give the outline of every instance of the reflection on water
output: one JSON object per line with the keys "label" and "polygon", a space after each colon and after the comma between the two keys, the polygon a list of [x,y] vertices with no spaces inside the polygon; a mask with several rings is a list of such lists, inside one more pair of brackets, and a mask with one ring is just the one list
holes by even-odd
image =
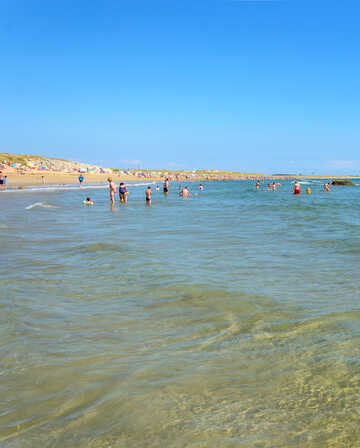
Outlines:
{"label": "reflection on water", "polygon": [[[0,445],[6,447],[273,447],[355,447],[359,443],[360,377],[359,247],[360,208],[357,189],[334,189],[328,196],[313,182],[311,196],[292,197],[290,184],[283,184],[278,192],[256,191],[250,182],[217,182],[205,184],[205,191],[185,201],[178,197],[175,184],[168,197],[154,191],[152,207],[145,207],[144,187],[130,187],[129,202],[110,211],[107,193],[100,189],[90,193],[95,206],[82,206],[84,191],[19,192],[0,196],[3,213],[0,219],[2,233],[0,267],[0,388],[1,392]],[[39,207],[25,208],[38,202],[59,208]]]}

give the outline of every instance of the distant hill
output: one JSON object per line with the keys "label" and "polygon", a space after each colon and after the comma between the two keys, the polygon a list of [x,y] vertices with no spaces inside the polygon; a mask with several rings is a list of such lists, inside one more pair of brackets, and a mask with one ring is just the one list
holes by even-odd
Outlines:
{"label": "distant hill", "polygon": [[36,155],[19,154],[7,153],[0,153],[0,159],[1,163],[3,161],[15,163],[21,163],[19,164],[25,165],[28,161],[32,160],[41,161],[48,160],[52,160],[67,161],[64,159],[47,157]]}
{"label": "distant hill", "polygon": [[75,169],[91,167],[99,168],[94,165],[82,163],[74,161],[70,161],[65,159],[49,157],[37,155],[22,154],[4,153],[0,153],[0,162],[7,162],[25,167],[41,168],[41,167],[45,166],[49,169],[57,171],[72,171]]}

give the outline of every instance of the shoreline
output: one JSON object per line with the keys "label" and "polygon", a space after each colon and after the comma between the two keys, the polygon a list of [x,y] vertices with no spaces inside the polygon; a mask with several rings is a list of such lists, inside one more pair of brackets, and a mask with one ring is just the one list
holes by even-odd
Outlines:
{"label": "shoreline", "polygon": [[[63,186],[67,185],[70,186],[79,185],[78,177],[79,173],[73,173],[45,172],[20,174],[3,170],[3,175],[8,175],[7,189],[21,189],[29,187]],[[205,175],[203,176],[180,176],[178,179],[173,176],[169,176],[171,181],[187,182],[196,181],[200,182],[211,181],[236,180],[247,180],[256,181],[257,179],[264,180],[283,180],[306,179],[360,179],[360,176],[327,176],[323,175],[283,176],[272,176],[263,175],[259,176],[253,175],[234,175],[211,177]],[[105,173],[103,174],[83,174],[84,178],[83,188],[87,185],[107,185],[107,180],[110,176],[115,183],[122,182],[126,183],[133,182],[154,182],[163,183],[165,177],[155,176],[146,177],[113,173]],[[42,180],[42,176],[44,176],[45,185]]]}

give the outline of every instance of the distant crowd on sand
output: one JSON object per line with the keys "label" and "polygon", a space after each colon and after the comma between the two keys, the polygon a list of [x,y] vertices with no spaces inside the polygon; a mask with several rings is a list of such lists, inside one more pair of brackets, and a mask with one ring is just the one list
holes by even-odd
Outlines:
{"label": "distant crowd on sand", "polygon": [[[296,195],[300,195],[301,193],[301,185],[299,181],[295,180],[294,183],[294,187],[293,194]],[[277,191],[277,187],[281,186],[281,182],[273,182],[272,184],[268,184],[267,186],[267,190],[273,191]],[[325,192],[330,192],[330,183],[328,182],[323,184],[323,188]],[[258,191],[260,188],[260,180],[257,180],[255,187]],[[307,186],[306,193],[307,194],[311,194],[311,188]]]}

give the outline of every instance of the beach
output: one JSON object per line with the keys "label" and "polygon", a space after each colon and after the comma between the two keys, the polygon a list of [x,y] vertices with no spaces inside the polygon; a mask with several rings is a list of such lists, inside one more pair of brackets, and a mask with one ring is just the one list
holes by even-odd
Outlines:
{"label": "beach", "polygon": [[199,181],[197,182],[208,181],[214,181],[233,180],[244,180],[244,181],[261,179],[267,181],[280,181],[292,179],[323,179],[323,181],[337,179],[359,179],[355,176],[283,176],[240,174],[226,173],[207,175],[194,174],[190,172],[184,172],[181,174],[174,173],[141,175],[143,174],[126,174],[114,172],[110,173],[82,173],[76,172],[72,173],[60,172],[28,172],[23,174],[13,171],[9,171],[3,170],[3,174],[8,176],[7,188],[22,188],[47,185],[57,186],[58,185],[79,185],[79,176],[81,173],[84,178],[83,186],[88,185],[106,184],[109,176],[117,183],[143,181],[155,182],[161,185],[167,176],[172,180],[177,179],[182,182]]}
{"label": "beach", "polygon": [[331,179],[357,179],[359,177],[338,175],[311,175],[248,173],[244,173],[214,169],[210,170],[180,170],[150,169],[120,169],[104,168],[93,164],[70,161],[39,156],[0,153],[0,175],[7,176],[7,188],[22,188],[49,185],[79,185],[79,176],[83,177],[83,185],[106,184],[109,177],[115,182],[154,181],[160,184],[167,178],[171,181],[177,181],[186,182],[195,181],[254,180],[271,181],[303,179],[321,179],[325,181]]}
{"label": "beach", "polygon": [[[39,172],[35,173],[31,173],[24,174],[12,173],[8,175],[8,184],[9,188],[14,187],[40,186],[45,185],[74,185],[79,184],[78,178],[81,173],[75,173],[71,174],[69,173],[47,172]],[[89,175],[83,174],[84,178],[84,185],[88,183],[93,184],[105,184],[110,175],[105,173],[103,174],[93,174]],[[133,176],[110,174],[117,181],[123,181],[134,180]]]}

